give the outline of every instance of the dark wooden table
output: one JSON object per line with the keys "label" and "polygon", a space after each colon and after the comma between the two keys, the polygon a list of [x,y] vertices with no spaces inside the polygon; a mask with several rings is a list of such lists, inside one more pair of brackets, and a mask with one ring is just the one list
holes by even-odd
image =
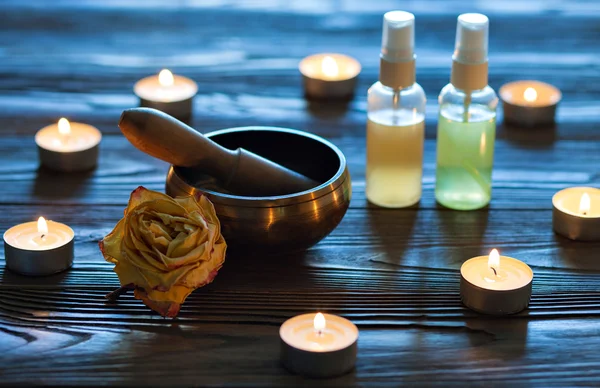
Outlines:
{"label": "dark wooden table", "polygon": [[[66,0],[5,0],[0,13],[0,230],[42,216],[70,224],[76,231],[76,259],[71,271],[45,278],[22,277],[5,269],[0,259],[0,384],[100,385],[105,384],[271,386],[332,385],[390,386],[420,383],[563,386],[600,385],[600,243],[573,242],[552,233],[551,196],[563,187],[600,184],[600,3],[585,0],[480,2],[441,0],[407,2],[333,1],[204,1]],[[121,135],[116,124],[121,111],[138,103],[131,91],[134,81],[165,66],[198,81],[200,90],[195,102],[194,125],[204,131],[255,124],[292,127],[322,135],[337,144],[348,158],[353,181],[353,200],[344,221],[328,238],[303,254],[275,257],[230,257],[214,283],[191,294],[177,319],[162,319],[128,294],[116,305],[106,304],[104,295],[119,286],[117,276],[103,259],[96,244],[120,219],[130,192],[139,185],[163,191],[167,165],[135,150]],[[522,130],[498,125],[492,199],[488,210],[461,213],[437,207],[433,198],[437,94],[448,81],[457,14],[469,11],[484,12],[490,17],[490,83],[496,90],[507,81],[532,78],[553,83],[563,91],[556,129]],[[418,209],[387,210],[368,205],[364,191],[366,90],[377,79],[382,13],[403,5],[416,14],[417,75],[428,96],[423,197]],[[337,379],[312,382],[288,373],[278,364],[279,326],[286,318],[317,309],[346,316],[360,327],[359,354],[355,372]],[[495,318],[479,315],[463,307],[459,299],[459,266],[468,258],[489,252],[493,246],[528,263],[535,272],[531,308],[513,317]],[[103,131],[100,166],[94,172],[61,176],[39,169],[33,136],[38,129],[63,117],[96,125]],[[358,58],[363,66],[356,98],[349,106],[309,104],[303,99],[297,65],[304,55],[329,51],[343,52]]]}

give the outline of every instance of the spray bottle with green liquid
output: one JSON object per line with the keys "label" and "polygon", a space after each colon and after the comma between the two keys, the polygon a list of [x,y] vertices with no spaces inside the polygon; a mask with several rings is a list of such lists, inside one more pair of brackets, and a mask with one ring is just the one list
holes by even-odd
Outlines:
{"label": "spray bottle with green liquid", "polygon": [[498,99],[493,89],[488,86],[488,19],[484,14],[463,14],[458,17],[455,49],[450,83],[442,89],[439,98],[440,107],[437,140],[437,162],[435,195],[437,202],[446,207],[457,210],[472,210],[484,207],[491,201],[491,183],[496,125],[496,110]]}

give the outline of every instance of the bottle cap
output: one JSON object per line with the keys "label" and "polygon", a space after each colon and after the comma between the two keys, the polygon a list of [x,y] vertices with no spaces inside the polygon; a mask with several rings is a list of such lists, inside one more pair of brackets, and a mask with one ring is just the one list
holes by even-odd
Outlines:
{"label": "bottle cap", "polygon": [[383,30],[381,58],[386,61],[395,63],[412,61],[414,57],[414,14],[403,11],[391,11],[384,14]]}
{"label": "bottle cap", "polygon": [[487,62],[488,52],[488,37],[489,21],[486,15],[475,13],[461,14],[458,18],[457,27],[455,48],[453,60],[462,64],[469,65],[477,65]]}

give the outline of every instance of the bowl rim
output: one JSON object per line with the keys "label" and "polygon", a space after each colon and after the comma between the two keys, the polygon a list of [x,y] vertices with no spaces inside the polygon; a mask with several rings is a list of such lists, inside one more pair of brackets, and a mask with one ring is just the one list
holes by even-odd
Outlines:
{"label": "bowl rim", "polygon": [[[174,177],[181,182],[181,186],[187,186],[195,192],[199,192],[207,194],[213,203],[228,204],[243,207],[277,207],[302,203],[311,201],[335,191],[339,187],[346,181],[347,162],[345,157],[339,148],[329,141],[317,135],[304,131],[282,127],[266,126],[245,126],[222,129],[210,132],[204,135],[209,137],[225,134],[248,131],[284,132],[290,134],[306,137],[319,142],[325,145],[335,152],[339,160],[339,167],[335,174],[328,180],[320,185],[305,191],[284,195],[262,197],[242,196],[222,193],[210,190],[201,189],[187,183],[177,172],[178,167],[171,165],[170,170],[171,174],[168,175],[167,184],[170,178]],[[178,182],[172,182],[172,184],[178,185]]]}

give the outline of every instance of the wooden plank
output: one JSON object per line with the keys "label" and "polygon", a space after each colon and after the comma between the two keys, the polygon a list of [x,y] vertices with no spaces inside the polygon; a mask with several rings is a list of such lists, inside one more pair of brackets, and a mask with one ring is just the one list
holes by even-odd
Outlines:
{"label": "wooden plank", "polygon": [[[338,270],[329,269],[315,270],[298,270],[305,278],[298,280],[289,271],[268,271],[269,277],[249,270],[243,274],[235,270],[219,275],[218,281],[193,293],[186,301],[177,319],[179,324],[194,324],[219,322],[276,324],[286,318],[300,313],[320,310],[345,316],[362,325],[393,325],[395,321],[410,322],[451,322],[486,318],[460,305],[459,278],[455,271],[400,270],[395,273],[390,271]],[[0,316],[27,325],[43,324],[100,325],[108,327],[141,327],[154,324],[159,317],[130,294],[123,296],[115,303],[110,303],[103,297],[118,286],[115,275],[112,279],[97,272],[98,284],[93,287],[86,286],[57,285],[43,279],[44,285],[12,286],[5,281],[1,287]],[[600,292],[594,286],[598,281],[599,274],[577,273],[557,273],[542,271],[536,279],[530,307],[512,318],[533,320],[575,318],[579,317],[600,318]],[[234,281],[242,278],[246,283],[241,287]],[[80,270],[79,279],[84,278]]]}
{"label": "wooden plank", "polygon": [[[387,210],[368,205],[364,191],[366,91],[377,78],[382,13],[399,5],[391,1],[333,0],[294,2],[233,0],[225,2],[177,2],[118,0],[3,1],[0,34],[0,190],[0,230],[42,215],[70,224],[76,231],[75,267],[65,273],[43,278],[25,277],[9,272],[0,258],[0,386],[43,384],[68,385],[357,386],[438,385],[597,386],[600,309],[600,243],[573,242],[552,233],[550,196],[562,187],[578,185],[600,186],[600,116],[598,3],[581,0],[562,2],[467,2],[460,0],[429,0],[402,4],[417,15],[416,34],[418,79],[428,93],[423,198],[417,209]],[[345,152],[353,178],[353,202],[341,225],[320,244],[301,254],[267,257],[232,253],[214,283],[192,293],[176,320],[162,319],[129,295],[110,305],[103,296],[118,286],[118,278],[99,253],[97,243],[120,218],[130,192],[139,185],[162,191],[167,166],[136,151],[119,134],[116,123],[122,110],[138,103],[131,91],[134,81],[164,66],[199,81],[194,124],[203,131],[246,125],[277,125],[307,130],[331,139]],[[531,131],[504,127],[499,120],[493,200],[489,210],[456,213],[434,205],[436,96],[448,80],[457,13],[471,11],[490,15],[490,84],[495,88],[514,79],[534,78],[553,83],[564,91],[556,129]],[[361,329],[357,367],[353,373],[336,379],[312,382],[286,372],[278,363],[278,326],[289,316],[319,309],[351,318]],[[531,308],[513,317],[493,318],[476,314],[460,305],[458,268],[469,257],[487,253],[493,246],[532,265],[535,275]],[[61,116],[97,125],[105,135],[99,169],[85,174],[61,175],[38,169],[33,133]],[[296,64],[306,54],[339,50],[359,58],[363,66],[355,100],[349,105],[310,103],[304,100]]]}
{"label": "wooden plank", "polygon": [[[364,133],[366,89],[377,79],[381,13],[391,3],[365,14],[355,14],[356,9],[364,9],[358,2],[343,3],[349,14],[334,17],[327,13],[304,12],[310,5],[289,9],[273,3],[253,11],[251,22],[239,26],[221,22],[223,18],[242,19],[251,4],[242,2],[226,10],[192,6],[185,10],[148,8],[141,11],[126,5],[117,8],[98,2],[86,2],[82,10],[69,2],[57,4],[55,9],[30,7],[24,13],[18,2],[11,2],[0,37],[4,50],[0,50],[0,133],[31,134],[60,115],[96,124],[106,133],[117,133],[116,122],[121,111],[138,103],[131,90],[134,82],[142,76],[156,72],[159,66],[168,66],[200,82],[200,93],[195,104],[196,126],[204,130],[256,124],[284,126],[314,131],[327,136]],[[589,4],[579,2],[564,9],[569,18],[556,18],[554,14],[544,14],[535,6],[522,11],[523,15],[507,14],[504,8],[496,9],[473,4],[470,10],[489,11],[492,18],[491,52],[490,83],[495,89],[516,78],[537,78],[554,83],[562,89],[564,96],[555,137],[571,139],[599,139],[595,124],[600,119],[597,56],[599,41],[594,33],[595,19],[589,15]],[[357,97],[349,110],[329,105],[307,104],[302,97],[301,80],[297,68],[299,59],[311,52],[342,50],[359,58],[364,68],[357,91]],[[439,31],[455,31],[455,17],[460,8],[440,4],[426,7],[437,11],[418,15],[417,40],[419,80],[429,95],[427,137],[434,138],[437,115],[436,96],[448,81],[452,43],[452,33],[440,38]],[[561,37],[561,51],[557,53],[555,43],[542,32],[521,33],[521,25],[553,25],[553,35]],[[273,37],[296,44],[281,44],[275,57],[272,50]],[[291,15],[297,22],[281,28],[281,20]],[[500,137],[511,137],[511,132],[500,128]],[[158,41],[162,48],[158,54],[155,48]],[[113,23],[126,17],[127,23]],[[99,39],[97,31],[103,31],[103,39]],[[337,5],[331,2],[323,11]],[[103,28],[109,22],[113,28]]]}
{"label": "wooden plank", "polygon": [[[217,324],[191,325],[176,321],[157,319],[154,325],[141,328],[117,327],[111,329],[63,325],[37,326],[29,329],[3,318],[0,322],[2,385],[39,383],[65,385],[151,385],[162,384],[238,386],[304,386],[307,381],[284,370],[279,364],[278,355],[278,325],[247,325]],[[455,384],[503,385],[509,383],[524,385],[530,382],[545,385],[595,385],[600,374],[595,367],[595,355],[599,344],[596,319],[567,319],[530,322],[518,319],[467,322],[459,325],[407,324],[377,328],[369,326],[361,327],[357,365],[354,372],[336,379],[310,381],[311,386],[387,386],[430,382]],[[577,357],[563,358],[563,352],[547,352],[556,347],[557,334],[561,349],[577,349]]]}
{"label": "wooden plank", "polygon": [[[5,183],[0,193],[0,203],[7,204],[117,204],[125,205],[132,190],[141,184],[152,190],[164,190],[164,183],[168,166],[138,151],[121,136],[105,136],[101,146],[100,164],[97,170],[80,174],[58,174],[44,170],[38,170],[37,150],[32,137],[3,137],[0,146],[0,183]],[[495,155],[495,166],[493,178],[493,198],[490,209],[550,209],[552,195],[560,189],[570,186],[600,186],[600,142],[561,141],[545,144],[537,142],[535,136],[522,134],[526,139],[517,138],[505,141],[497,141]],[[346,155],[353,182],[353,197],[351,206],[360,208],[371,207],[365,199],[365,138],[341,136],[331,139]],[[429,139],[425,144],[423,190],[423,197],[419,206],[423,209],[438,209],[434,197],[435,175],[435,141]]]}
{"label": "wooden plank", "polygon": [[[393,8],[396,4],[389,1],[382,1],[369,5],[359,0],[346,0],[342,2],[335,0],[324,0],[317,2],[291,2],[265,1],[258,3],[254,1],[242,0],[231,0],[226,3],[216,2],[183,2],[171,4],[167,7],[159,0],[151,0],[144,3],[143,7],[135,0],[59,0],[49,3],[42,0],[32,0],[26,3],[16,0],[5,0],[4,7],[8,9],[23,9],[67,10],[71,9],[100,11],[105,10],[159,10],[164,13],[177,11],[210,10],[218,9],[224,12],[236,11],[278,13],[290,13],[324,15],[336,12],[364,15],[374,14],[378,15]],[[415,9],[411,11],[428,15],[452,15],[470,10],[474,12],[486,12],[496,14],[504,14],[517,15],[530,14],[537,15],[549,11],[572,17],[579,16],[592,16],[600,12],[597,5],[587,0],[575,0],[565,3],[561,2],[553,3],[533,3],[523,7],[518,0],[508,0],[501,4],[473,3],[462,0],[429,0],[425,2],[410,2],[406,4],[408,10]]]}
{"label": "wooden plank", "polygon": [[[213,93],[196,97],[192,126],[204,132],[227,128],[261,125],[300,129],[327,137],[354,136],[364,136],[366,125],[366,105],[365,98],[370,82],[357,89],[357,97],[350,106],[306,102],[301,96],[300,83],[291,86],[292,97],[276,94],[268,96],[225,94],[219,88]],[[64,93],[50,93],[32,96],[23,93],[16,97],[13,93],[3,96],[0,92],[0,103],[6,102],[10,111],[0,112],[0,133],[10,136],[25,135],[33,137],[40,128],[55,122],[61,117],[91,124],[98,127],[105,135],[119,133],[117,122],[124,109],[138,106],[138,101],[129,93],[129,87],[125,87],[121,95],[113,95],[78,93],[69,95]],[[558,140],[600,140],[600,134],[596,124],[600,118],[600,105],[596,96],[592,101],[567,101],[560,104],[557,127],[538,130],[522,129],[503,125],[500,107],[498,111],[497,138],[529,141],[533,138],[542,144],[550,144]],[[435,139],[438,113],[437,88],[428,97],[425,135],[429,139]],[[573,80],[574,83],[585,83],[587,80]],[[257,86],[264,91],[269,85]],[[297,78],[295,74],[282,77]],[[234,82],[246,83],[243,79]],[[112,103],[114,99],[123,102]],[[55,100],[62,103],[54,105]]]}
{"label": "wooden plank", "polygon": [[[457,271],[465,260],[472,257],[487,254],[493,248],[498,248],[505,255],[515,257],[528,263],[535,269],[561,269],[600,270],[600,242],[574,242],[557,235],[551,229],[551,210],[532,211],[527,213],[517,210],[491,210],[487,212],[441,212],[434,210],[418,210],[394,211],[368,209],[350,209],[340,225],[330,236],[304,254],[268,257],[255,257],[249,252],[238,253],[231,260],[230,267],[253,271],[256,261],[269,266],[273,271],[292,272],[305,266],[342,268],[396,270],[409,268],[450,269]],[[72,206],[0,206],[1,214],[10,214],[11,218],[0,220],[0,230],[4,230],[15,223],[34,219],[40,215],[69,224],[76,232],[76,253],[75,268],[84,270],[82,278],[78,278],[78,271],[70,272],[58,278],[66,284],[81,285],[90,281],[88,271],[94,271],[107,276],[112,267],[103,261],[96,243],[110,232],[118,220],[122,217],[123,206]],[[40,279],[6,277],[2,279],[4,284],[20,284],[35,285]]]}

